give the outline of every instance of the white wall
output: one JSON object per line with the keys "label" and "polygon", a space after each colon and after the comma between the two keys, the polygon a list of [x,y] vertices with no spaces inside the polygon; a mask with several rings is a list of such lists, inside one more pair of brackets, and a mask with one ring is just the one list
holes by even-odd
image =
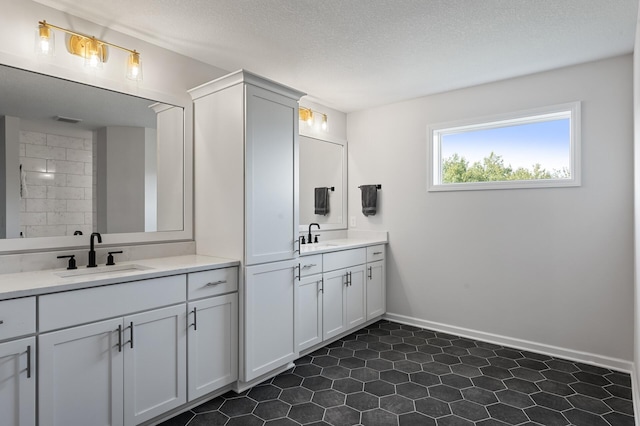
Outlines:
{"label": "white wall", "polygon": [[[633,220],[632,57],[626,56],[421,98],[347,115],[349,148],[349,216],[357,216],[357,229],[388,230],[390,240],[388,260],[388,311],[398,315],[486,333],[592,354],[601,361],[612,358],[612,364],[629,366],[633,356]],[[426,192],[427,124],[582,100],[582,187],[570,188],[476,191],[430,193]],[[361,214],[359,184],[381,184],[378,215],[367,218]]]}

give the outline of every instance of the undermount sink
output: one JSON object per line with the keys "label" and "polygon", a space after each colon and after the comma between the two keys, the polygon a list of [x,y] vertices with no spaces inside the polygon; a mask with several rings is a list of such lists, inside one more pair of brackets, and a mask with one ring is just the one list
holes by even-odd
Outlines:
{"label": "undermount sink", "polygon": [[57,276],[64,278],[82,276],[91,276],[115,273],[122,273],[140,271],[149,270],[154,268],[135,264],[127,264],[123,265],[105,266],[93,268],[85,268],[74,270],[70,270],[56,273]]}
{"label": "undermount sink", "polygon": [[302,245],[302,251],[304,252],[308,251],[312,251],[330,248],[339,246],[339,244],[331,243],[311,243],[313,244],[308,244]]}

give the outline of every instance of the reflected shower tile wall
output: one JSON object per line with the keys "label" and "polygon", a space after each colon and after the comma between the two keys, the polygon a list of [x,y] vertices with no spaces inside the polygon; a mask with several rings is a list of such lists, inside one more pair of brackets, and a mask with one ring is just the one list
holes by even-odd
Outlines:
{"label": "reflected shower tile wall", "polygon": [[26,131],[21,131],[20,136],[20,162],[26,174],[27,194],[21,201],[21,230],[24,236],[29,237],[73,235],[74,231],[81,231],[85,234],[89,234],[94,230],[95,180],[94,142],[90,139]]}

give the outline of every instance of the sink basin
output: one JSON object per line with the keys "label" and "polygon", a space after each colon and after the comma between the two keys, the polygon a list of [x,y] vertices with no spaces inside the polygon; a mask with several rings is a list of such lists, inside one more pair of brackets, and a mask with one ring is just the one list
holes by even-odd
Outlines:
{"label": "sink basin", "polygon": [[320,250],[339,246],[339,244],[331,243],[315,243],[311,244],[307,244],[303,245],[301,250],[302,252],[306,252]]}
{"label": "sink basin", "polygon": [[64,278],[82,276],[90,276],[103,275],[115,273],[122,273],[148,270],[154,268],[135,264],[128,264],[126,265],[103,266],[94,268],[85,268],[74,270],[70,270],[56,273],[57,276]]}

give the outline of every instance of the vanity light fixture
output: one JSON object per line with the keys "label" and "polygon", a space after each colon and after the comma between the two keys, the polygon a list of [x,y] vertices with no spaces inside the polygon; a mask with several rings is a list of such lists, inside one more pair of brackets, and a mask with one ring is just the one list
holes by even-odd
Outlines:
{"label": "vanity light fixture", "polygon": [[322,117],[321,122],[321,129],[325,131],[327,130],[327,120],[328,122],[327,114],[316,112],[309,108],[305,107],[299,107],[299,119],[306,122],[309,127],[313,127],[315,123],[314,114],[318,114]]}
{"label": "vanity light fixture", "polygon": [[35,46],[37,54],[47,56],[53,56],[54,50],[54,34],[53,29],[63,32],[69,35],[67,43],[67,49],[70,53],[85,58],[85,66],[92,68],[101,68],[103,63],[107,61],[109,55],[108,46],[125,51],[129,53],[126,76],[131,80],[142,81],[142,66],[139,52],[111,43],[48,23],[44,20],[38,22],[38,27],[36,31],[36,44]]}

